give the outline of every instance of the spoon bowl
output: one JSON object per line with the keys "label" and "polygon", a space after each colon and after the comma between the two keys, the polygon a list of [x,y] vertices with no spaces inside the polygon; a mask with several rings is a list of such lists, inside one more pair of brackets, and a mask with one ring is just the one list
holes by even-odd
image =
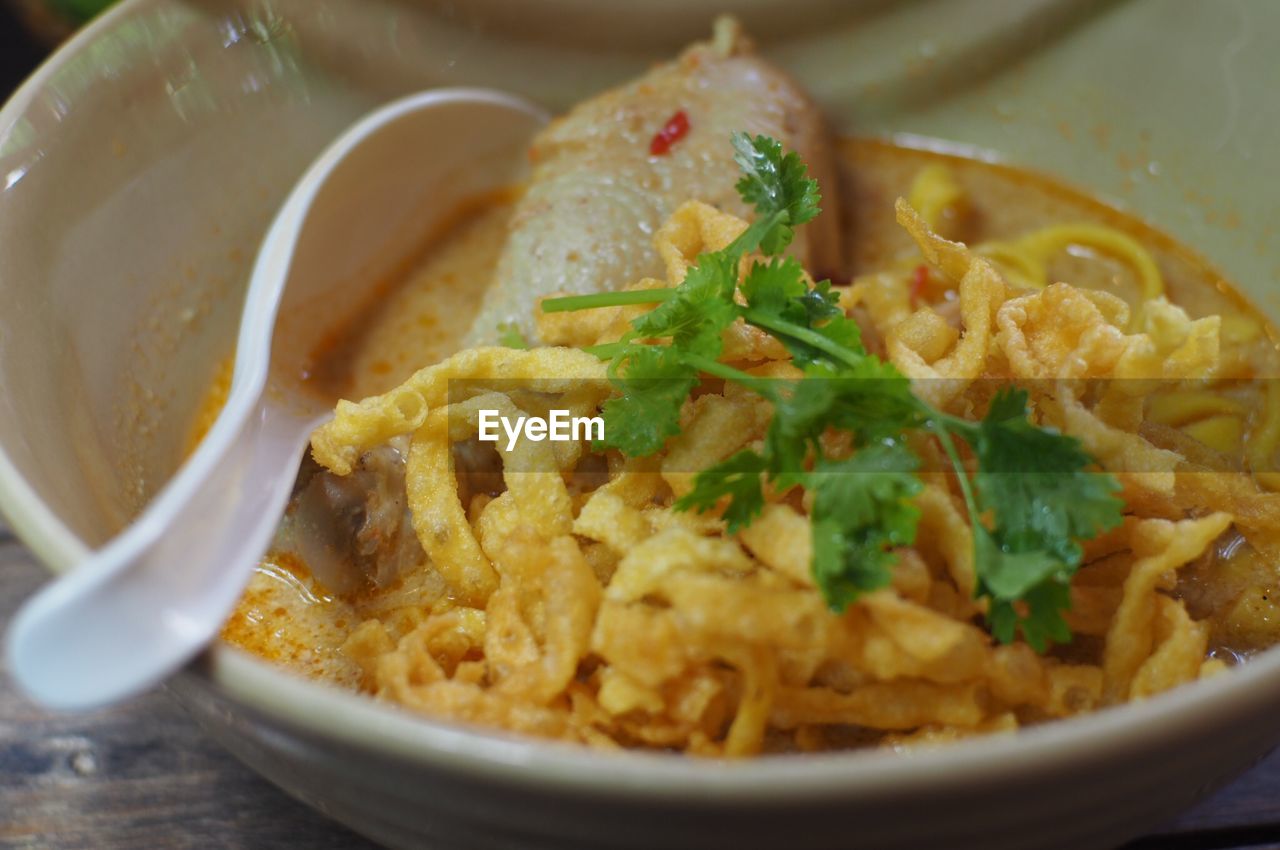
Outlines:
{"label": "spoon bowl", "polygon": [[[270,542],[291,491],[309,434],[328,414],[338,399],[308,378],[309,359],[343,324],[342,319],[379,296],[380,285],[403,258],[403,247],[441,223],[463,198],[509,184],[517,175],[529,137],[548,119],[539,108],[503,92],[462,88],[432,90],[395,101],[359,121],[325,150],[299,181],[277,215],[259,250],[244,304],[230,389],[223,409],[199,447],[141,515],[116,537],[27,601],[9,627],[9,666],[18,684],[37,701],[60,709],[85,709],[129,697],[163,680],[201,650],[218,632]],[[399,221],[399,232],[386,232],[384,221]]]}

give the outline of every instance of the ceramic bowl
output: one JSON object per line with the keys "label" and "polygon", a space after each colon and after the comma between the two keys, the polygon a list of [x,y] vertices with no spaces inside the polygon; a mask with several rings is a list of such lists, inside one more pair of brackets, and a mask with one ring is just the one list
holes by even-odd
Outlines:
{"label": "ceramic bowl", "polygon": [[[125,525],[176,469],[199,397],[230,350],[248,269],[261,234],[290,185],[327,141],[366,110],[405,93],[442,84],[497,85],[557,109],[633,73],[706,30],[715,10],[738,10],[769,52],[807,84],[842,130],[934,137],[1057,174],[1135,211],[1204,253],[1275,319],[1280,318],[1280,214],[1270,185],[1280,144],[1272,43],[1280,8],[1266,0],[1221,0],[1217,3],[925,0],[910,3],[746,0],[637,3],[548,0],[544,3],[363,0],[125,0],[66,45],[0,111],[0,502],[16,530],[53,571],[63,570]],[[1020,733],[904,755],[870,752],[724,763],[654,755],[611,756],[429,722],[283,673],[226,646],[214,646],[169,687],[213,737],[283,789],[376,840],[395,846],[448,848],[1103,847],[1147,830],[1241,770],[1280,740],[1280,654],[1272,652],[1231,673],[1148,701]]]}

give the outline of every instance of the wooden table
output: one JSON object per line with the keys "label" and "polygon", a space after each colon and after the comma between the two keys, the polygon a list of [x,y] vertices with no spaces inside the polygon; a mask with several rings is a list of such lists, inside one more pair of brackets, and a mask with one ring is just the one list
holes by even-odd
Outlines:
{"label": "wooden table", "polygon": [[[58,715],[29,704],[16,691],[0,661],[0,848],[94,848],[100,850],[147,848],[309,848],[313,850],[363,850],[374,845],[289,798],[240,764],[208,739],[164,693],[153,693],[114,708],[85,715]],[[1243,848],[1280,847],[1280,751],[1236,783],[1151,836],[1132,844],[1132,848]],[[6,623],[18,606],[48,575],[0,524],[0,624]],[[35,66],[44,51],[27,40],[0,0],[0,101]]]}

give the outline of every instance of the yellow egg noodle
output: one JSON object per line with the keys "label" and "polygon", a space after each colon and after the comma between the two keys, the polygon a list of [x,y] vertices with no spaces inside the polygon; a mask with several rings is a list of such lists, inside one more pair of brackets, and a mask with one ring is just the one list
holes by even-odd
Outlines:
{"label": "yellow egg noodle", "polygon": [[[680,433],[655,457],[630,460],[610,451],[598,459],[603,477],[579,474],[594,452],[589,444],[520,441],[501,452],[505,489],[499,494],[463,492],[451,464],[451,445],[475,436],[481,408],[520,413],[555,406],[585,414],[597,409],[609,391],[604,363],[579,348],[618,340],[644,306],[538,316],[542,349],[469,349],[418,372],[395,390],[357,403],[343,402],[312,440],[315,460],[336,474],[349,474],[364,453],[395,438],[409,440],[407,487],[414,532],[428,558],[413,580],[440,590],[375,598],[342,649],[361,666],[365,691],[428,716],[607,748],[659,748],[715,757],[873,745],[908,746],[1015,728],[1148,696],[1224,669],[1209,653],[1210,629],[1173,591],[1180,572],[1234,533],[1264,553],[1280,553],[1277,503],[1257,485],[1276,486],[1276,477],[1222,461],[1232,450],[1259,469],[1268,468],[1280,438],[1280,395],[1269,386],[1256,424],[1245,401],[1214,391],[1224,352],[1224,326],[1217,316],[1194,319],[1165,299],[1160,273],[1149,253],[1127,234],[1097,225],[1059,227],[971,249],[937,234],[947,210],[965,204],[959,187],[942,166],[922,173],[896,214],[920,252],[842,289],[842,303],[863,325],[866,344],[913,380],[916,393],[956,416],[980,416],[996,384],[1016,382],[1029,388],[1034,421],[1072,434],[1123,483],[1127,514],[1121,527],[1087,542],[1066,618],[1078,639],[1065,651],[1039,656],[1023,643],[998,644],[978,625],[971,531],[951,475],[925,471],[918,542],[900,551],[891,587],[864,595],[843,614],[832,613],[812,581],[808,504],[773,492],[760,519],[733,536],[716,516],[674,512],[672,502],[691,488],[695,473],[764,438],[771,406],[733,383],[707,385],[684,405]],[[698,254],[724,248],[747,223],[695,200],[680,207],[655,237],[667,280],[637,280],[636,290],[678,284]],[[1116,296],[1048,280],[1048,256],[1081,243],[1132,266],[1148,301],[1137,311]],[[727,331],[723,359],[756,376],[785,377],[798,374],[777,340],[740,322]],[[954,301],[916,303],[909,278],[922,258],[955,295]],[[520,380],[537,381],[537,399],[510,390]],[[1140,379],[1162,380],[1154,395]]]}
{"label": "yellow egg noodle", "polygon": [[[1177,333],[1177,318],[1170,325],[1162,322],[1159,314],[1167,309],[1163,277],[1151,253],[1131,236],[1118,229],[1092,223],[1058,224],[1036,230],[1014,239],[985,241],[972,250],[993,262],[1007,280],[1022,288],[1042,289],[1049,284],[1048,263],[1052,257],[1072,247],[1116,258],[1134,272],[1143,306],[1131,312],[1131,327],[1148,329],[1152,334]],[[1199,442],[1225,455],[1239,453],[1243,445],[1247,462],[1256,473],[1256,480],[1269,490],[1280,490],[1280,478],[1272,469],[1280,440],[1280,391],[1269,387],[1265,392],[1266,414],[1249,428],[1249,405],[1209,389],[1232,377],[1219,367],[1202,388],[1172,388],[1151,399],[1148,418],[1154,422],[1177,427]],[[937,163],[921,168],[910,188],[909,201],[927,225],[938,231],[964,212],[966,196],[947,166]],[[1262,333],[1260,324],[1246,316],[1223,317],[1222,335],[1227,343],[1250,343]],[[891,285],[897,292],[905,292],[906,269]]]}

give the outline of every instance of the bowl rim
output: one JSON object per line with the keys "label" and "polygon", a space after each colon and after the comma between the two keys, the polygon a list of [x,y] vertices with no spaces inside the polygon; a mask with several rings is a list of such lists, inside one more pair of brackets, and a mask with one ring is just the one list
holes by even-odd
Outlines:
{"label": "bowl rim", "polygon": [[418,715],[407,709],[284,670],[232,646],[221,644],[208,649],[201,665],[185,669],[176,691],[183,698],[194,684],[302,732],[394,759],[507,785],[638,802],[718,801],[769,807],[802,805],[861,795],[873,798],[914,793],[963,781],[970,784],[1062,771],[1127,754],[1132,756],[1208,730],[1236,716],[1280,704],[1280,651],[1270,651],[1242,666],[1140,701],[1022,728],[1011,734],[984,734],[934,747],[764,756],[748,760],[696,758],[673,753],[602,752],[580,745],[532,738]]}
{"label": "bowl rim", "polygon": [[[55,573],[62,573],[87,556],[91,550],[38,495],[18,470],[4,446],[0,443],[0,511],[6,518],[15,534]],[[48,82],[102,34],[114,28],[122,21],[137,14],[147,7],[160,5],[163,0],[123,0],[99,14],[62,43],[30,74],[0,107],[0,142],[15,127],[45,89]]]}
{"label": "bowl rim", "polygon": [[[983,735],[938,747],[900,752],[881,750],[773,756],[737,761],[648,753],[602,753],[581,746],[531,739],[425,718],[389,704],[299,676],[220,642],[180,673],[174,689],[180,699],[197,699],[200,689],[297,731],[384,757],[541,793],[562,792],[634,802],[749,803],[765,807],[792,806],[854,796],[878,798],[949,786],[960,780],[972,784],[1056,771],[1144,751],[1280,703],[1280,650],[1269,650],[1243,666],[1148,699],[1018,730],[1016,734]],[[17,535],[56,573],[67,569],[91,551],[37,495],[0,444],[0,507]],[[129,18],[166,4],[170,0],[123,0],[93,20],[45,60],[0,109],[0,138],[13,127],[42,93],[46,84],[88,45]]]}

